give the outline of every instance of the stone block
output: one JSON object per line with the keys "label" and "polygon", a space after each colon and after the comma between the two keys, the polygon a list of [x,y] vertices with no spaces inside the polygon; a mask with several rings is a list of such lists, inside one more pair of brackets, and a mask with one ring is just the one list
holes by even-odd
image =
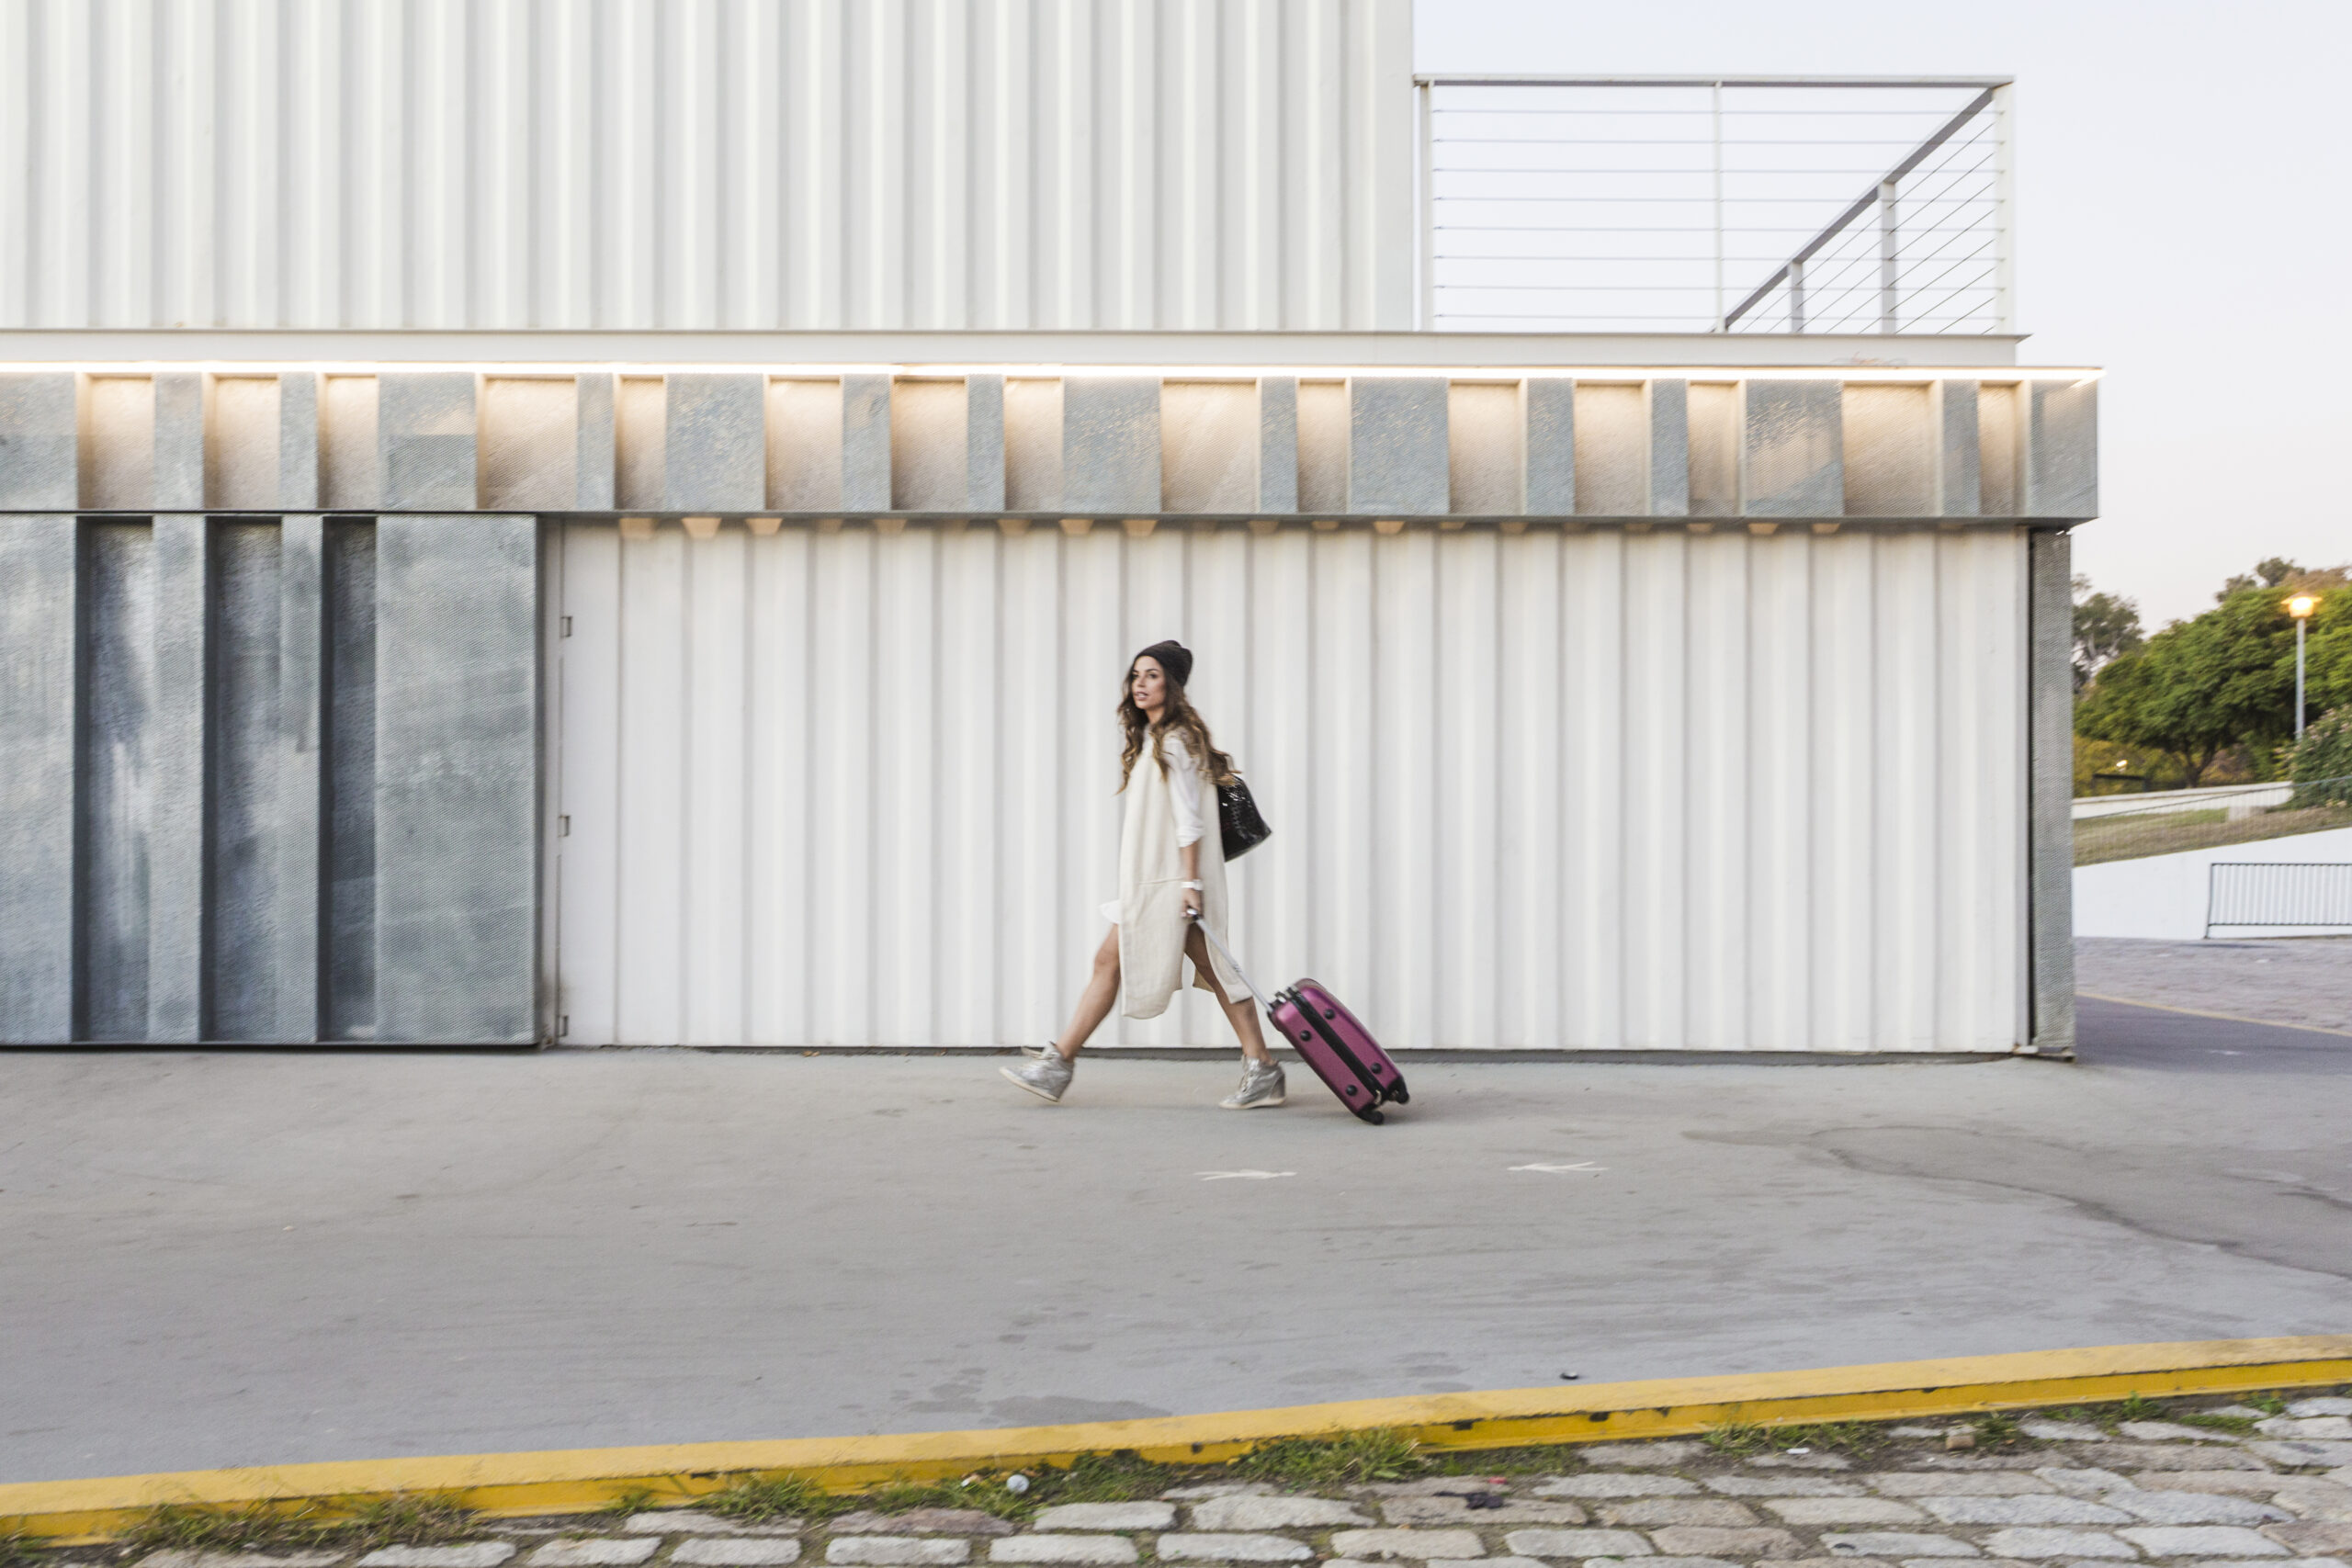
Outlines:
{"label": "stone block", "polygon": [[476,506],[478,491],[477,378],[471,371],[385,372],[379,374],[378,436],[384,510],[431,513],[466,512]]}
{"label": "stone block", "polygon": [[1815,1498],[1854,1497],[1863,1495],[1863,1488],[1859,1483],[1815,1476],[1777,1474],[1763,1476],[1738,1473],[1706,1477],[1703,1484],[1710,1490],[1723,1495],[1770,1498],[1811,1497]]}
{"label": "stone block", "polygon": [[1645,384],[1645,396],[1648,417],[1649,452],[1648,515],[1681,517],[1690,513],[1690,438],[1688,381],[1680,378],[1657,378]]}
{"label": "stone block", "polygon": [[2133,1483],[2129,1478],[2118,1472],[2096,1468],[2045,1467],[2037,1469],[2033,1473],[2062,1493],[2077,1496],[2098,1496],[2111,1491],[2132,1489]]}
{"label": "stone block", "polygon": [[378,525],[377,855],[376,924],[379,1042],[526,1044],[537,1038],[539,733],[538,524],[530,516],[382,516]]}
{"label": "stone block", "polygon": [[1159,1501],[1082,1503],[1050,1506],[1040,1511],[1033,1522],[1037,1532],[1069,1530],[1165,1530],[1173,1525],[1177,1509],[1173,1504]]}
{"label": "stone block", "polygon": [[1521,384],[1524,416],[1525,512],[1529,516],[1566,518],[1576,514],[1575,414],[1575,382],[1566,377],[1529,378]]}
{"label": "stone block", "polygon": [[2098,381],[2041,379],[2028,382],[2028,463],[2027,516],[2057,520],[2086,520],[2098,515]]}
{"label": "stone block", "polygon": [[1746,382],[1741,465],[1743,512],[1747,516],[1782,518],[1837,518],[1845,514],[1845,488],[1841,383],[1826,378],[1758,379]]}
{"label": "stone block", "polygon": [[153,378],[154,404],[153,497],[158,512],[201,512],[206,504],[207,375],[197,371],[161,371]]}
{"label": "stone block", "polygon": [[[635,1513],[628,1517],[624,1528],[632,1534],[683,1534],[735,1537],[774,1536],[797,1533],[803,1526],[798,1518],[780,1517],[756,1521],[739,1521],[695,1509],[680,1508]],[[830,1528],[840,1529],[838,1521]]]}
{"label": "stone block", "polygon": [[1747,1460],[1745,1463],[1758,1468],[1815,1471],[1844,1471],[1851,1468],[1852,1461],[1839,1454],[1781,1452],[1759,1455]]}
{"label": "stone block", "polygon": [[1443,514],[1450,507],[1448,412],[1449,385],[1442,377],[1357,377],[1349,383],[1348,512],[1352,514],[1398,518]]}
{"label": "stone block", "polygon": [[968,1562],[970,1547],[966,1540],[881,1536],[861,1536],[845,1538],[836,1537],[828,1544],[826,1560],[829,1564],[854,1564],[875,1568],[950,1568]]}
{"label": "stone block", "polygon": [[1894,1472],[1864,1477],[1868,1484],[1884,1495],[1909,1497],[1943,1496],[1997,1496],[2055,1492],[2057,1488],[2041,1476],[2028,1472]]}
{"label": "stone block", "polygon": [[2257,1423],[2257,1430],[2267,1438],[2282,1438],[2334,1440],[2352,1439],[2352,1418],[2336,1414],[2301,1416],[2290,1416],[2265,1419]]}
{"label": "stone block", "polygon": [[279,422],[277,504],[288,512],[318,511],[322,504],[320,459],[323,424],[323,376],[316,371],[291,370],[279,373]]}
{"label": "stone block", "polygon": [[991,1536],[1012,1535],[1017,1529],[1012,1522],[977,1509],[926,1507],[887,1515],[865,1509],[842,1515],[828,1522],[827,1529],[832,1535],[933,1533]]}
{"label": "stone block", "polygon": [[1938,468],[1938,511],[1941,515],[1962,517],[1979,515],[1982,502],[1982,455],[1979,424],[1979,383],[1970,379],[1941,378],[1929,386],[1934,421],[1940,444]]}
{"label": "stone block", "polygon": [[[1643,1568],[1739,1568],[1738,1564],[1729,1560],[1721,1558],[1652,1555],[1636,1559]],[[1596,1558],[1587,1560],[1585,1568],[1611,1568],[1626,1560],[1618,1558]],[[1519,1559],[1495,1559],[1488,1562],[1500,1562],[1526,1561]]]}
{"label": "stone block", "polygon": [[605,1538],[559,1539],[537,1547],[526,1561],[529,1568],[628,1568],[647,1562],[662,1545],[658,1538]]}
{"label": "stone block", "polygon": [[1308,1561],[1315,1555],[1305,1544],[1279,1535],[1261,1533],[1171,1533],[1159,1536],[1155,1550],[1160,1562],[1279,1562]]}
{"label": "stone block", "polygon": [[2044,1441],[2104,1441],[2108,1435],[2103,1429],[2082,1423],[2040,1420],[2025,1420],[2019,1426],[2027,1437]]}
{"label": "stone block", "polygon": [[2318,1479],[2279,1478],[2271,1501],[2301,1517],[2335,1522],[2352,1522],[2352,1487]]}
{"label": "stone block", "polygon": [[1974,1546],[1955,1538],[1928,1533],[1871,1531],[1826,1533],[1819,1540],[1835,1558],[1860,1557],[1935,1559],[1982,1555]]}
{"label": "stone block", "polygon": [[2144,1523],[2177,1525],[2207,1524],[2256,1525],[2290,1520],[2295,1517],[2285,1508],[2248,1497],[2165,1489],[2143,1491],[2136,1489],[2108,1494],[2105,1501]]}
{"label": "stone block", "polygon": [[390,1546],[376,1550],[360,1558],[356,1568],[497,1568],[517,1551],[514,1543],[499,1540],[435,1546]]}
{"label": "stone block", "polygon": [[1899,1525],[1928,1522],[1927,1515],[1910,1505],[1887,1498],[1865,1497],[1807,1497],[1768,1499],[1762,1505],[1791,1525],[1812,1527],[1837,1525]]}
{"label": "stone block", "polygon": [[1761,1522],[1751,1509],[1727,1498],[1645,1498],[1605,1504],[1598,1507],[1598,1518],[1601,1524],[1617,1527],[1642,1528],[1680,1525],[1727,1528],[1752,1527]]}
{"label": "stone block", "polygon": [[1537,1496],[1593,1499],[1691,1495],[1701,1491],[1698,1483],[1675,1475],[1603,1472],[1580,1474],[1546,1481],[1534,1489]]}
{"label": "stone block", "polygon": [[1065,378],[1063,384],[1063,510],[1079,514],[1139,515],[1161,511],[1160,382],[1157,377],[1082,375]]}
{"label": "stone block", "polygon": [[2120,1422],[2118,1430],[2123,1437],[2142,1441],[2204,1441],[2229,1442],[2234,1440],[2230,1435],[2217,1430],[2186,1426],[2170,1422]]}
{"label": "stone block", "polygon": [[2133,1559],[2137,1554],[2132,1546],[2113,1535],[2094,1530],[2054,1528],[2027,1527],[1994,1530],[1981,1544],[1992,1555],[2023,1560],[2066,1559]]}
{"label": "stone block", "polygon": [[841,507],[852,513],[888,512],[891,499],[891,378],[888,375],[857,374],[842,378]]}
{"label": "stone block", "polygon": [[2059,1495],[2004,1496],[1925,1497],[1918,1504],[1946,1524],[2001,1525],[2118,1524],[2130,1522],[2132,1516],[2087,1499]]}
{"label": "stone block", "polygon": [[1696,1461],[1710,1452],[1705,1443],[1694,1441],[1665,1440],[1647,1442],[1599,1444],[1580,1449],[1580,1456],[1587,1464],[1597,1468],[1613,1466],[1634,1467],[1651,1466],[1670,1467]]}
{"label": "stone block", "polygon": [[341,1562],[346,1554],[339,1551],[260,1551],[171,1549],[153,1552],[136,1560],[139,1568],[321,1568]]}
{"label": "stone block", "polygon": [[79,422],[76,378],[73,372],[0,372],[0,510],[73,512],[79,504]]}
{"label": "stone block", "polygon": [[[59,1045],[74,1037],[74,920],[66,916],[75,900],[78,603],[81,570],[80,529],[74,516],[0,516],[0,753],[7,761],[0,771],[0,1043]],[[9,381],[24,378],[0,376],[0,419]]]}
{"label": "stone block", "polygon": [[2291,1402],[2287,1405],[2285,1413],[2289,1417],[2337,1416],[2352,1416],[2352,1398],[2329,1396],[2303,1399]]}
{"label": "stone block", "polygon": [[[1475,1531],[1464,1529],[1372,1529],[1338,1531],[1331,1539],[1333,1551],[1347,1557],[1398,1559],[1468,1559],[1484,1557],[1486,1549]],[[1538,1552],[1520,1544],[1521,1535],[1581,1536],[1613,1532],[1566,1531],[1548,1532],[1538,1530],[1511,1536],[1512,1551],[1531,1556],[1583,1555],[1579,1551]]]}
{"label": "stone block", "polygon": [[1127,1564],[1138,1562],[1136,1547],[1128,1537],[1114,1535],[1020,1535],[993,1540],[990,1545],[990,1562],[1001,1563],[1085,1564]]}
{"label": "stone block", "polygon": [[1519,1524],[1581,1525],[1587,1521],[1586,1510],[1577,1504],[1564,1501],[1508,1502],[1501,1506],[1473,1509],[1466,1498],[1456,1496],[1429,1496],[1394,1499],[1381,1505],[1385,1522],[1396,1525],[1466,1524],[1492,1527]]}
{"label": "stone block", "polygon": [[[2336,1441],[2291,1439],[2286,1440],[2252,1442],[2245,1445],[2246,1452],[2280,1465],[2299,1468],[2320,1466],[2352,1466],[2352,1440]],[[2213,1450],[2200,1450],[2200,1457],[2213,1458]]]}
{"label": "stone block", "polygon": [[1533,1529],[1511,1531],[1504,1538],[1509,1551],[1515,1555],[1549,1559],[1556,1558],[1647,1557],[1655,1554],[1649,1541],[1635,1531],[1601,1529]]}
{"label": "stone block", "polygon": [[2153,1557],[2245,1558],[2290,1555],[2287,1548],[2258,1530],[2234,1526],[2146,1526],[2123,1529],[2114,1532]]}
{"label": "stone block", "polygon": [[700,1568],[776,1568],[797,1562],[802,1545],[796,1538],[744,1539],[700,1536],[679,1544],[669,1560],[674,1563],[696,1565]]}
{"label": "stone block", "polygon": [[1261,378],[1258,383],[1259,446],[1257,505],[1261,513],[1277,516],[1294,513],[1299,509],[1299,467],[1297,378],[1290,376]]}
{"label": "stone block", "polygon": [[2312,1520],[2267,1526],[2262,1533],[2301,1555],[2352,1554],[2352,1520],[2325,1521]]}
{"label": "stone block", "polygon": [[966,379],[966,503],[976,513],[998,513],[1006,510],[1006,444],[1004,377],[997,372],[968,375]]}
{"label": "stone block", "polygon": [[583,511],[608,511],[616,504],[616,378],[610,373],[584,372],[576,378],[576,443],[575,506]]}
{"label": "stone block", "polygon": [[758,511],[766,503],[765,377],[758,373],[697,372],[667,376],[663,480],[665,510],[720,513]]}
{"label": "stone block", "polygon": [[1651,1539],[1658,1551],[1667,1555],[1730,1557],[1747,1561],[1805,1556],[1807,1551],[1793,1534],[1784,1529],[1767,1528],[1733,1529],[1693,1526],[1671,1526],[1651,1530]]}
{"label": "stone block", "polygon": [[1252,1531],[1372,1525],[1359,1508],[1343,1502],[1317,1497],[1236,1495],[1212,1499],[1193,1504],[1188,1519],[1192,1529],[1204,1531]]}
{"label": "stone block", "polygon": [[2264,1469],[2216,1471],[2142,1472],[2133,1476],[2131,1483],[2146,1490],[2168,1490],[2212,1494],[2229,1494],[2252,1496],[2267,1496],[2293,1479]]}

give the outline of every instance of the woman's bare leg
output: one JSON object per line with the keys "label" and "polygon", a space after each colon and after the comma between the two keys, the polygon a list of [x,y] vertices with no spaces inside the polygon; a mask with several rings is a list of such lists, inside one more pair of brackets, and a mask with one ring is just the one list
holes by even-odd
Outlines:
{"label": "woman's bare leg", "polygon": [[1117,996],[1120,979],[1119,928],[1114,924],[1093,958],[1091,971],[1067,1027],[1055,1044],[1064,1057],[1072,1059],[1108,1014]]}
{"label": "woman's bare leg", "polygon": [[[1238,1040],[1245,1056],[1256,1063],[1267,1063],[1272,1060],[1261,1032],[1253,998],[1247,992],[1238,1002],[1225,1000],[1220,990],[1216,994]],[[1187,932],[1186,952],[1198,972],[1210,977],[1213,986],[1217,984],[1204,935],[1195,926]]]}

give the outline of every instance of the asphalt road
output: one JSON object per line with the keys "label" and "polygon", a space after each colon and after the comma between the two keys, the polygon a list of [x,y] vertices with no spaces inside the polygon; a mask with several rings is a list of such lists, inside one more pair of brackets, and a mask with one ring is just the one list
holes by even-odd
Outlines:
{"label": "asphalt road", "polygon": [[2345,1330],[2352,1304],[2352,1039],[2086,1003],[2082,1062],[1804,1066],[1529,1062],[1409,1065],[1414,1102],[1379,1130],[1354,1123],[1307,1084],[1277,1113],[1221,1113],[1224,1062],[1089,1061],[1064,1108],[1019,1097],[985,1059],[648,1052],[530,1055],[23,1054],[0,1060],[0,1481],[390,1455],[955,1427],[1233,1408],[1403,1393],[1774,1369],[2103,1343]]}

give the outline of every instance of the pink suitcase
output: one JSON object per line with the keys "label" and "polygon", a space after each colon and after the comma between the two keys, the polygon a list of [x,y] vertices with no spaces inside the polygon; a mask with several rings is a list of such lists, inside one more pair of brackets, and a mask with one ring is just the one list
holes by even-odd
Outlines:
{"label": "pink suitcase", "polygon": [[1221,942],[1204,926],[1204,933],[1261,1002],[1278,1037],[1288,1043],[1354,1115],[1372,1124],[1385,1121],[1380,1107],[1384,1102],[1407,1103],[1410,1098],[1401,1074],[1373,1035],[1335,996],[1311,978],[1303,978],[1267,1001]]}

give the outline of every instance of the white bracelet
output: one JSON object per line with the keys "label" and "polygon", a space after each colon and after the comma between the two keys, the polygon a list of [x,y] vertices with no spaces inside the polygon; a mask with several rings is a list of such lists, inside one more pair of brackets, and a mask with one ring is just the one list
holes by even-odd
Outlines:
{"label": "white bracelet", "polygon": [[1181,886],[1186,890],[1196,892],[1202,891],[1203,884],[1197,880],[1184,881]]}

